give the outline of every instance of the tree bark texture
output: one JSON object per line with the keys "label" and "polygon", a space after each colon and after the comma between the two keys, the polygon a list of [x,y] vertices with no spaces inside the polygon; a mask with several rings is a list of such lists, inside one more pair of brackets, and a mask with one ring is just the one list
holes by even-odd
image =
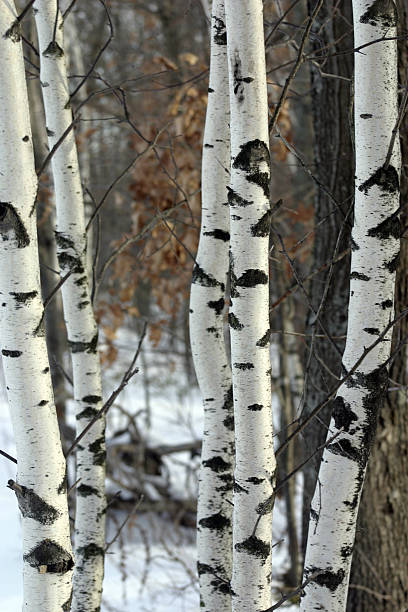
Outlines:
{"label": "tree bark texture", "polygon": [[[366,46],[364,54],[356,54],[355,65],[354,111],[356,163],[355,214],[352,236],[352,251],[348,327],[343,363],[343,372],[348,372],[362,354],[384,330],[393,317],[395,273],[398,262],[400,246],[399,200],[400,148],[397,140],[388,159],[391,138],[398,116],[397,95],[398,89],[396,40]],[[318,575],[306,586],[300,609],[305,612],[317,607],[332,612],[341,612],[345,610],[357,515],[369,452],[375,433],[377,418],[384,399],[388,380],[386,363],[390,354],[392,333],[388,332],[369,353],[352,376],[339,390],[333,405],[332,417],[311,508],[304,576]],[[392,2],[353,0],[355,47],[385,37],[396,37],[396,8]]]}
{"label": "tree bark texture", "polygon": [[[408,539],[406,534],[408,522],[408,488],[406,484],[408,469],[408,421],[406,413],[407,395],[405,387],[408,383],[406,364],[406,349],[403,345],[390,369],[390,380],[388,393],[379,418],[377,434],[369,464],[359,512],[348,599],[348,612],[370,612],[374,609],[378,612],[391,612],[408,609]],[[401,226],[406,229],[408,221],[406,206],[408,199],[408,116],[406,115],[400,131],[402,150],[401,199]],[[397,314],[406,308],[408,291],[407,280],[408,258],[408,244],[406,239],[401,240],[401,255],[397,273],[395,302]],[[407,83],[408,51],[406,40],[402,40],[398,42],[399,52],[399,81],[405,87]],[[398,16],[398,34],[406,33],[408,26],[408,9],[404,0],[399,0],[397,4]],[[393,340],[393,350],[397,349],[401,340],[408,335],[408,321],[406,317],[394,331]]]}
{"label": "tree bark texture", "polygon": [[2,354],[7,393],[17,448],[18,466],[17,481],[9,481],[9,486],[16,494],[22,517],[24,590],[23,610],[33,612],[62,612],[69,609],[72,589],[71,585],[73,562],[70,538],[66,488],[66,468],[60,440],[52,387],[44,330],[44,311],[41,296],[35,205],[37,187],[22,48],[14,3],[8,0],[0,5],[0,106],[0,291],[1,295],[0,332]]}
{"label": "tree bark texture", "polygon": [[231,293],[230,322],[236,453],[234,487],[233,538],[233,569],[232,580],[233,610],[242,612],[268,609],[271,604],[271,561],[273,490],[276,466],[274,455],[271,404],[271,383],[269,305],[269,282],[268,251],[271,216],[269,199],[270,173],[268,118],[262,0],[249,0],[243,3],[227,0],[225,4],[226,12],[231,121],[231,178],[229,191],[231,244],[230,251],[230,273]]}
{"label": "tree bark texture", "polygon": [[[71,129],[51,159],[56,201],[56,232],[57,252],[61,276],[70,275],[62,287],[63,306],[73,369],[74,395],[76,406],[77,432],[81,432],[102,406],[102,390],[99,357],[97,347],[98,333],[93,311],[86,267],[86,239],[83,196],[74,133]],[[72,611],[99,610],[101,599],[104,567],[105,527],[105,419],[100,418],[82,440],[77,449],[77,477],[81,481],[76,490],[75,549],[76,563]],[[59,141],[72,122],[61,18],[56,0],[35,0],[34,9],[39,42],[41,65],[40,76],[45,110],[48,139],[50,150]]]}
{"label": "tree bark texture", "polygon": [[200,587],[200,607],[206,611],[231,612],[230,586],[232,559],[232,497],[234,450],[234,428],[231,373],[224,341],[224,313],[225,295],[229,265],[229,225],[228,192],[230,157],[229,111],[229,92],[224,1],[214,0],[211,24],[211,59],[207,114],[203,146],[202,175],[202,220],[199,246],[192,281],[190,304],[190,337],[195,368],[204,404],[204,426],[197,517],[197,531],[198,568]]}
{"label": "tree bark texture", "polygon": [[[313,249],[313,269],[318,270],[332,258],[335,253],[340,254],[349,248],[352,218],[350,214],[346,222],[347,209],[352,205],[354,168],[354,155],[351,136],[352,126],[352,84],[354,61],[352,54],[335,55],[353,47],[351,0],[345,0],[336,13],[333,0],[328,0],[318,13],[311,40],[314,53],[318,54],[322,46],[329,45],[331,57],[324,61],[316,60],[320,65],[311,64],[312,105],[314,144],[315,174],[320,183],[326,187],[333,197],[321,188],[316,187],[315,206],[315,225],[325,218],[324,223],[316,230]],[[346,335],[349,286],[350,257],[346,256],[335,264],[332,271],[327,268],[314,277],[309,286],[309,293],[315,310],[319,311],[319,319],[332,337],[338,338]],[[344,341],[336,339],[339,353],[326,338],[313,338],[306,354],[305,402],[303,408],[303,416],[307,416],[314,408],[322,402],[337,380],[333,376],[341,376],[341,353],[344,349]],[[303,468],[304,484],[302,522],[302,552],[304,556],[307,538],[310,504],[315,488],[321,456],[321,451]],[[303,451],[306,457],[315,449],[324,444],[332,406],[328,405],[306,428],[303,435]],[[323,333],[314,315],[310,311],[306,331],[309,335]],[[322,71],[345,78],[329,78],[322,75]],[[323,289],[329,285],[322,304]],[[326,371],[321,364],[322,358],[327,366]]]}

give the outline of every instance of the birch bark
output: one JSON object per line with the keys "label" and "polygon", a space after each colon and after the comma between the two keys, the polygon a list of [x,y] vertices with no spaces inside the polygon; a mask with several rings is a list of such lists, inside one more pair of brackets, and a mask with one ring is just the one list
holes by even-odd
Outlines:
{"label": "birch bark", "polygon": [[69,609],[72,588],[71,584],[73,564],[66,493],[65,462],[62,452],[51,381],[44,331],[38,256],[36,218],[34,211],[37,188],[22,48],[18,26],[12,27],[16,17],[14,2],[2,0],[0,4],[0,152],[0,292],[1,296],[0,331],[2,354],[8,399],[17,447],[18,467],[17,482],[9,481],[9,487],[15,491],[22,517],[24,590],[23,609],[32,612],[55,612]]}
{"label": "birch bark", "polygon": [[[102,406],[102,393],[99,357],[97,347],[98,334],[93,312],[86,269],[86,238],[82,189],[74,133],[72,129],[52,158],[52,165],[56,203],[56,231],[57,253],[62,277],[71,274],[62,287],[63,307],[73,368],[74,396],[76,404],[77,432],[81,432]],[[81,442],[77,450],[77,477],[81,481],[76,490],[75,547],[76,564],[72,608],[74,612],[85,610],[95,612],[100,607],[104,566],[105,528],[105,422],[103,418],[98,420]],[[57,0],[36,0],[34,8],[39,44],[41,67],[40,74],[45,110],[49,147],[53,147],[72,123],[64,49],[62,25]]]}
{"label": "birch bark", "polygon": [[211,51],[209,89],[202,162],[202,220],[199,246],[193,275],[190,302],[190,337],[195,368],[204,404],[204,427],[197,516],[197,540],[201,609],[208,611],[231,612],[230,586],[232,559],[232,502],[234,435],[231,370],[228,362],[224,339],[224,302],[229,264],[229,226],[228,191],[230,158],[229,117],[229,95],[224,0],[214,0],[211,24]]}
{"label": "birch bark", "polygon": [[233,609],[240,612],[263,610],[271,606],[271,543],[272,537],[271,516],[276,463],[274,458],[271,404],[271,382],[269,313],[268,252],[271,214],[269,201],[270,169],[267,98],[262,0],[251,0],[237,3],[232,0],[226,0],[225,7],[226,13],[231,119],[231,179],[229,191],[231,244],[230,254],[231,305],[230,320],[236,454],[234,486],[233,538],[233,571],[232,575]]}
{"label": "birch bark", "polygon": [[[356,157],[355,218],[353,227],[348,330],[343,365],[347,372],[363,352],[385,328],[392,318],[396,267],[398,262],[400,227],[398,216],[399,201],[400,150],[397,138],[388,164],[387,157],[392,132],[397,120],[397,41],[387,41],[369,46],[355,56],[355,139]],[[385,365],[390,353],[391,331],[367,356],[347,384],[341,387],[334,402],[328,437],[338,436],[324,451],[312,504],[305,564],[305,578],[316,572],[317,576],[305,589],[305,594],[301,601],[301,610],[305,612],[314,609],[341,612],[345,610],[357,515],[370,447],[375,434],[377,416],[385,395],[388,373]],[[395,37],[397,16],[394,2],[353,0],[355,43],[357,47],[383,37]]]}

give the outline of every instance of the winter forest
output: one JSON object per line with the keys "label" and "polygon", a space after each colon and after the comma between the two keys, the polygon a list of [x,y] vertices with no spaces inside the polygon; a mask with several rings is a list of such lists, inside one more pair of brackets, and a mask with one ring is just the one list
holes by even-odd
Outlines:
{"label": "winter forest", "polygon": [[5,612],[266,612],[280,609],[292,612],[408,612],[408,276],[408,5],[406,0],[0,0],[0,528],[0,609]]}

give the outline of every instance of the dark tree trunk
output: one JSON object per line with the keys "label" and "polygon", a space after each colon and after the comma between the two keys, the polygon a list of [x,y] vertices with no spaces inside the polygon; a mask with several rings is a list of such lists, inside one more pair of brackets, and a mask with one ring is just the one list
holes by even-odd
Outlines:
{"label": "dark tree trunk", "polygon": [[[408,463],[408,437],[407,394],[406,389],[395,390],[400,385],[406,386],[408,382],[406,362],[406,345],[398,354],[390,370],[389,392],[379,419],[377,434],[368,467],[359,514],[347,608],[348,612],[385,612],[406,611],[408,607],[408,489],[407,485]],[[408,117],[406,116],[401,131],[401,139],[403,159],[401,185],[401,201],[402,205],[401,224],[403,234],[400,263],[397,273],[396,294],[396,314],[407,308],[408,282],[407,274],[408,264],[408,244],[406,239],[408,218],[406,207],[408,195]],[[408,50],[405,39],[399,43],[400,62],[399,69],[399,82],[406,88],[408,61]],[[399,34],[406,32],[408,25],[408,8],[404,0],[398,0]],[[406,317],[394,331],[393,344],[395,349],[408,332],[408,321]]]}
{"label": "dark tree trunk", "polygon": [[[349,247],[352,216],[346,214],[352,204],[354,185],[354,155],[351,137],[353,54],[333,56],[333,54],[353,48],[351,0],[344,0],[334,13],[335,0],[327,0],[319,13],[311,39],[315,54],[324,56],[328,52],[331,56],[326,60],[318,60],[321,69],[312,64],[311,77],[314,138],[315,176],[330,191],[331,197],[322,189],[317,188],[315,203],[315,223],[327,218],[316,230],[313,255],[315,271],[320,268],[333,257],[340,231],[341,237],[337,246],[337,256],[345,252]],[[349,254],[334,265],[332,277],[322,307],[321,302],[324,289],[329,281],[330,269],[325,269],[313,278],[309,287],[310,295],[316,312],[321,306],[319,317],[330,335],[335,338],[346,334],[349,285]],[[313,338],[305,357],[306,377],[306,390],[303,417],[323,400],[341,374],[341,356],[344,346],[344,340],[335,339],[339,351],[335,350],[327,339]],[[307,538],[310,503],[314,492],[321,453],[317,453],[304,469],[304,488],[302,534],[302,550],[304,555]],[[330,418],[330,405],[305,429],[303,443],[305,456],[310,455],[310,449],[316,448],[324,443]],[[309,313],[307,324],[307,334],[324,334],[318,322],[314,321],[313,313]],[[322,360],[327,368],[322,368]]]}

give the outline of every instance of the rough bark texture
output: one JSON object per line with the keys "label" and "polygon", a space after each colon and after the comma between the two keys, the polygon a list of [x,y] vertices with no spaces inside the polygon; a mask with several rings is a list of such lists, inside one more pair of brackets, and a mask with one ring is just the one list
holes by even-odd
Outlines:
{"label": "rough bark texture", "polygon": [[[56,206],[56,234],[57,252],[61,275],[71,274],[62,287],[63,308],[72,360],[74,392],[76,407],[77,432],[81,433],[102,405],[102,390],[99,357],[97,347],[98,333],[91,302],[91,295],[86,268],[86,239],[83,196],[74,134],[73,130],[67,131],[72,122],[61,18],[56,0],[36,0],[34,8],[39,44],[41,70],[40,74],[50,150],[65,133],[66,137],[51,159],[55,190]],[[105,420],[100,418],[82,440],[77,449],[77,477],[81,482],[76,488],[75,549],[76,563],[72,609],[76,612],[100,610],[104,564],[105,530]]]}
{"label": "rough bark texture", "polygon": [[[407,484],[408,462],[408,438],[407,393],[405,388],[397,389],[399,385],[407,386],[408,380],[406,364],[407,352],[403,346],[390,370],[390,381],[388,394],[378,422],[377,435],[368,467],[359,513],[347,608],[349,612],[391,612],[408,609],[408,540],[407,536],[408,514],[408,489]],[[401,130],[402,159],[401,196],[402,211],[401,224],[405,237],[408,220],[406,207],[408,199],[408,116],[406,115]],[[404,238],[401,243],[401,255],[397,276],[395,301],[397,314],[407,307],[408,286],[407,281],[408,257],[408,242]],[[405,39],[399,42],[399,82],[406,86],[408,62],[408,48]],[[408,27],[408,9],[404,0],[397,2],[399,18],[399,34],[406,32]],[[408,321],[406,317],[395,330],[393,338],[393,351],[408,332]]]}
{"label": "rough bark texture", "polygon": [[[351,81],[324,77],[316,66],[312,65],[311,71],[315,169],[315,175],[333,196],[334,200],[320,188],[316,187],[315,208],[315,223],[327,218],[316,232],[313,253],[313,268],[317,270],[332,258],[336,248],[336,243],[341,229],[342,235],[337,248],[340,254],[350,247],[350,231],[352,216],[348,216],[348,224],[343,221],[352,202],[353,190],[354,156],[351,134],[352,92]],[[332,337],[345,336],[347,325],[350,259],[347,255],[334,265],[332,274],[326,269],[314,277],[309,286],[309,290],[314,308],[318,309],[322,300],[323,288],[330,282],[320,313],[320,319]],[[341,375],[341,356],[326,339],[315,339],[305,356],[307,371],[303,417],[311,412],[325,397],[336,381],[322,366],[316,355],[321,358],[335,376]],[[351,0],[344,0],[333,17],[335,1],[329,0],[320,9],[314,29],[320,35],[311,37],[315,53],[328,43],[333,54],[353,47]],[[321,457],[321,451],[304,467],[304,490],[302,520],[302,551],[304,556],[307,537],[310,507]],[[324,444],[332,407],[328,404],[304,431],[302,446],[305,456],[310,456],[310,449],[314,449]],[[353,79],[353,55],[330,56],[321,66],[323,72]],[[323,333],[310,312],[306,333]],[[340,350],[344,350],[344,340],[335,340]],[[339,204],[342,212],[336,210],[335,200]]]}
{"label": "rough bark texture", "polygon": [[237,3],[233,0],[226,0],[226,11],[231,119],[231,179],[229,193],[231,244],[230,278],[231,282],[230,323],[236,450],[233,527],[233,572],[232,579],[233,611],[250,612],[267,609],[271,604],[271,566],[273,490],[276,465],[274,456],[271,405],[268,248],[271,218],[269,197],[270,169],[268,122],[262,0],[249,0]]}
{"label": "rough bark texture", "polygon": [[[391,136],[397,120],[397,47],[394,39],[378,45],[367,46],[363,54],[356,54],[354,108],[356,156],[355,213],[352,236],[349,312],[346,345],[342,362],[346,373],[363,353],[384,330],[392,318],[396,268],[400,252],[399,195],[399,182],[401,163],[399,141],[389,151]],[[304,575],[318,574],[306,587],[301,602],[301,611],[306,612],[316,608],[333,612],[343,612],[346,608],[347,594],[357,515],[369,452],[375,435],[376,423],[386,393],[388,373],[385,365],[390,354],[392,333],[388,332],[367,355],[349,380],[341,386],[334,401],[331,421],[311,508]],[[385,37],[396,37],[396,9],[393,3],[376,0],[367,6],[366,0],[353,0],[355,45],[359,46]]]}
{"label": "rough bark texture", "polygon": [[200,586],[200,607],[207,612],[231,612],[230,586],[232,559],[232,497],[234,450],[234,428],[231,371],[228,362],[224,338],[224,305],[229,263],[229,230],[228,189],[230,157],[228,70],[224,5],[223,0],[214,0],[211,24],[211,61],[206,125],[204,134],[202,172],[202,218],[200,240],[192,281],[190,305],[190,335],[195,368],[204,404],[204,426],[197,515],[197,562]]}
{"label": "rough bark texture", "polygon": [[7,393],[17,448],[18,467],[17,482],[10,480],[8,486],[15,492],[22,517],[24,590],[23,609],[28,612],[63,612],[69,604],[72,590],[71,581],[74,562],[71,548],[66,490],[66,468],[60,440],[44,331],[44,311],[41,296],[35,206],[37,188],[22,48],[19,25],[14,23],[16,15],[13,1],[0,3],[0,199],[0,328],[1,348]]}

